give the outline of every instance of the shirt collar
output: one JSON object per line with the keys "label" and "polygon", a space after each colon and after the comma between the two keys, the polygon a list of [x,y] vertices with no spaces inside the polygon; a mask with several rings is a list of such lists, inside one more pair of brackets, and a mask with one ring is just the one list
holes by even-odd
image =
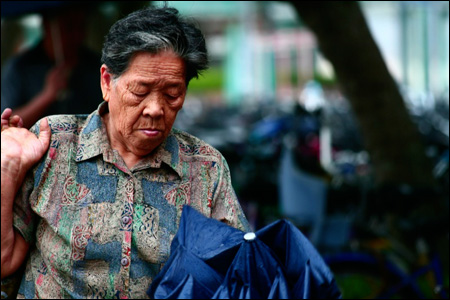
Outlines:
{"label": "shirt collar", "polygon": [[[79,162],[92,158],[103,153],[104,160],[113,163],[117,161],[116,156],[118,156],[117,151],[112,149],[109,142],[106,127],[101,116],[105,114],[108,110],[108,106],[107,102],[103,101],[94,112],[88,116],[84,125],[81,129],[78,141],[76,161]],[[168,137],[151,153],[140,161],[137,165],[133,167],[133,171],[149,168],[161,168],[161,163],[164,163],[171,168],[181,177],[182,173],[179,155],[180,149],[179,143],[173,128]]]}

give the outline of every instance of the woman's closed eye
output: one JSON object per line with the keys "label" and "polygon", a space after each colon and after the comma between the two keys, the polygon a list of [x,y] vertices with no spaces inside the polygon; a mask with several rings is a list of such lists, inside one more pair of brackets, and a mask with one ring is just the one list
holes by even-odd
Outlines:
{"label": "woman's closed eye", "polygon": [[132,94],[139,97],[143,97],[147,95],[147,93],[145,92],[132,92]]}
{"label": "woman's closed eye", "polygon": [[181,96],[177,94],[165,94],[166,98],[170,100],[175,100],[179,98]]}

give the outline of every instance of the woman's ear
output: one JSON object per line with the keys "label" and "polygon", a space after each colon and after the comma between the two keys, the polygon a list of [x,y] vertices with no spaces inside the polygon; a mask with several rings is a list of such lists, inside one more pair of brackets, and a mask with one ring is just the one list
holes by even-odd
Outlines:
{"label": "woman's ear", "polygon": [[107,65],[103,64],[100,69],[101,77],[100,76],[101,82],[101,87],[103,98],[107,103],[110,99],[109,98],[111,87],[113,82],[112,76],[108,71]]}

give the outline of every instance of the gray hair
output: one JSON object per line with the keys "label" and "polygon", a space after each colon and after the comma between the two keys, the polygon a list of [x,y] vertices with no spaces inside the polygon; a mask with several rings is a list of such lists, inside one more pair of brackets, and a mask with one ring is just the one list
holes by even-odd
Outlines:
{"label": "gray hair", "polygon": [[102,63],[106,65],[115,80],[126,71],[130,60],[135,53],[143,51],[153,53],[158,53],[167,50],[173,50],[186,64],[186,85],[193,77],[198,78],[199,74],[208,68],[208,59],[206,46],[204,37],[200,30],[193,24],[182,19],[175,8],[153,8],[149,7],[137,11],[116,22],[111,28],[109,32],[106,36],[102,51]]}

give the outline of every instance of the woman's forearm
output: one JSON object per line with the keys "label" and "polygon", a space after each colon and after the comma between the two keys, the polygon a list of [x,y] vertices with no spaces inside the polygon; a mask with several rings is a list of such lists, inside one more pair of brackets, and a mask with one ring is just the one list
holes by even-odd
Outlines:
{"label": "woman's forearm", "polygon": [[20,234],[15,231],[13,227],[13,205],[15,196],[23,181],[26,172],[20,173],[15,165],[19,163],[17,159],[12,158],[2,152],[1,157],[1,267],[1,278],[8,276],[15,272],[22,264],[28,250],[28,245]]}

